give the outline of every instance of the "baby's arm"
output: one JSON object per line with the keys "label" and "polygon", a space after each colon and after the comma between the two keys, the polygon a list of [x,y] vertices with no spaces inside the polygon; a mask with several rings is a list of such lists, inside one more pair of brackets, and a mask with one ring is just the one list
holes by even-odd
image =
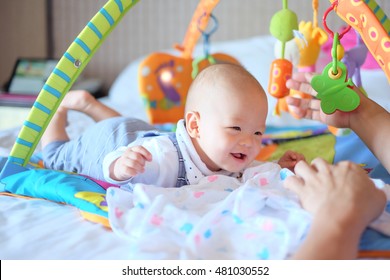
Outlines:
{"label": "baby's arm", "polygon": [[294,168],[298,161],[305,160],[304,154],[303,156],[302,154],[292,151],[289,150],[284,153],[284,155],[279,159],[278,163],[282,168],[286,168],[294,172]]}
{"label": "baby's arm", "polygon": [[368,224],[382,213],[386,203],[386,197],[383,191],[377,189],[373,183],[361,167],[351,162],[341,162],[332,166],[322,159],[318,158],[309,165],[303,161],[299,162],[295,168],[296,176],[290,176],[285,181],[285,187],[296,193],[299,197],[303,207],[313,214],[313,221],[306,239],[293,258],[298,259],[355,259],[357,255],[359,242],[362,233]]}

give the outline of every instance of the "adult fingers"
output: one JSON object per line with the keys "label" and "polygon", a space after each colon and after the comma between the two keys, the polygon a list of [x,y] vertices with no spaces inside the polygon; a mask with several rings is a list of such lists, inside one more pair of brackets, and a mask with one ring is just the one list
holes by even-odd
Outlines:
{"label": "adult fingers", "polygon": [[294,171],[297,176],[301,177],[304,181],[309,180],[314,175],[316,171],[305,161],[299,161],[295,166]]}
{"label": "adult fingers", "polygon": [[290,79],[286,82],[286,86],[291,89],[297,90],[315,96],[317,95],[317,93],[312,87],[310,83],[312,78],[314,75],[313,73],[295,72],[297,73],[293,73],[292,78]]}
{"label": "adult fingers", "polygon": [[309,104],[309,108],[306,110],[304,118],[313,120],[318,121],[322,121],[321,119],[320,102],[319,100],[311,100]]}
{"label": "adult fingers", "polygon": [[285,188],[290,190],[297,194],[299,197],[303,193],[304,185],[304,180],[301,178],[297,176],[288,176],[283,183],[283,185]]}
{"label": "adult fingers", "polygon": [[323,159],[318,157],[314,159],[313,159],[311,163],[311,166],[318,172],[322,174],[330,174],[331,172],[332,166],[327,162]]}
{"label": "adult fingers", "polygon": [[296,97],[291,96],[287,96],[286,98],[286,102],[288,106],[289,111],[295,115],[296,117],[301,118],[306,117],[310,102],[309,99],[296,98]]}
{"label": "adult fingers", "polygon": [[321,105],[320,103],[321,101],[317,99],[309,99],[309,103],[308,107],[312,110],[320,111],[321,109]]}
{"label": "adult fingers", "polygon": [[292,75],[292,79],[296,80],[300,82],[312,83],[311,82],[312,78],[316,75],[317,75],[316,73],[308,72],[294,72]]}
{"label": "adult fingers", "polygon": [[286,96],[286,102],[290,111],[300,118],[312,119],[315,120],[320,120],[320,100],[314,99],[302,98],[290,96]]}

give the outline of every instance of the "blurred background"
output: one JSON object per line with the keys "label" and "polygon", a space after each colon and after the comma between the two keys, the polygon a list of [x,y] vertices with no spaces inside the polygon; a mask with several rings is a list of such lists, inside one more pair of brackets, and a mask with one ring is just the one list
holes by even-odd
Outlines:
{"label": "blurred background", "polygon": [[[0,84],[4,85],[10,77],[14,63],[18,57],[39,58],[60,58],[87,23],[105,4],[106,0],[0,0]],[[87,78],[97,78],[101,80],[103,91],[107,91],[119,73],[131,62],[137,58],[153,52],[170,48],[176,43],[181,43],[184,38],[188,26],[199,0],[142,0],[131,9],[99,49],[83,72],[83,76]],[[221,0],[213,13],[219,21],[218,29],[211,38],[211,42],[245,38],[269,34],[269,22],[273,14],[282,8],[282,0]],[[312,0],[289,0],[289,8],[298,14],[298,20],[308,21],[313,19]],[[332,28],[337,28],[344,23],[334,13],[330,13],[327,23]],[[323,12],[330,6],[329,0],[320,0],[318,18],[321,27]],[[388,16],[390,12],[390,0],[375,0]]]}

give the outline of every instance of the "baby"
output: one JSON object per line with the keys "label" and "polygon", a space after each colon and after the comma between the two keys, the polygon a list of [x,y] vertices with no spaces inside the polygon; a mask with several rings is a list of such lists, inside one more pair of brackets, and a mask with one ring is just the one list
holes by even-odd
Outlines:
{"label": "baby", "polygon": [[[69,140],[66,134],[61,138],[58,133],[50,134],[63,128],[67,121],[52,121],[42,140],[45,166],[56,169],[61,168],[70,171],[75,171],[101,180],[101,169],[105,181],[120,185],[139,183],[151,184],[163,187],[180,187],[184,185],[198,183],[203,177],[218,174],[239,178],[246,167],[262,164],[254,160],[260,152],[268,108],[267,97],[261,85],[250,73],[241,66],[230,64],[217,64],[208,67],[197,76],[188,91],[184,118],[178,122],[176,133],[164,133],[156,131],[149,125],[139,120],[124,118],[110,118],[98,123],[78,139]],[[300,154],[288,150],[278,162],[283,167],[292,170],[297,162],[305,158]],[[92,101],[89,105],[89,112],[93,111],[99,116],[91,116],[96,120],[101,120],[102,116],[112,117],[118,115],[110,109],[99,103],[100,111],[91,110]],[[71,103],[67,98],[76,95],[68,94],[63,103],[63,107]],[[71,105],[66,109],[75,109],[86,113],[86,110]],[[84,104],[79,100],[76,104]],[[71,161],[78,161],[74,165]],[[84,93],[82,98],[86,98]]]}
{"label": "baby", "polygon": [[[260,152],[268,108],[266,95],[262,87],[252,75],[240,66],[229,64],[217,64],[207,68],[199,74],[190,87],[187,98],[185,109],[185,119],[178,122],[176,134],[169,137],[165,135],[150,137],[139,138],[127,147],[122,147],[106,156],[103,165],[106,180],[113,183],[138,182],[167,186],[175,186],[198,183],[202,177],[217,174],[222,174],[230,176],[240,177],[241,171],[253,164],[256,157]],[[304,159],[302,155],[292,152],[287,152],[278,163],[283,167],[293,168],[297,161]],[[177,179],[171,174],[178,174]]]}

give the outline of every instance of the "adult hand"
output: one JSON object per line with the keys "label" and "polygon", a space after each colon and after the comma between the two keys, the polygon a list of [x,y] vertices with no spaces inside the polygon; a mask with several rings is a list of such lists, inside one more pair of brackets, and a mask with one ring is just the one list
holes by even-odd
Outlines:
{"label": "adult hand", "polygon": [[313,159],[311,166],[304,161],[298,162],[295,168],[296,176],[291,176],[286,179],[284,184],[286,188],[291,190],[297,194],[303,207],[314,215],[314,220],[317,214],[324,218],[324,216],[342,226],[355,227],[362,231],[368,224],[382,213],[386,203],[386,197],[383,191],[377,189],[366,173],[361,167],[354,163],[345,161],[332,165],[320,158]]}
{"label": "adult hand", "polygon": [[[320,104],[320,100],[313,98],[302,98],[290,96],[287,96],[286,99],[289,109],[293,114],[300,118],[304,118],[319,121],[325,124],[336,127],[341,128],[350,128],[350,118],[353,113],[360,108],[358,108],[354,111],[350,112],[342,112],[337,110],[332,114],[328,115],[324,113],[321,109]],[[316,74],[314,73],[297,72],[292,75],[292,78],[285,83],[288,88],[300,91],[304,93],[308,93],[314,97],[318,94],[312,87],[310,83],[312,79]],[[364,96],[358,88],[354,87],[353,89],[358,93],[361,98],[365,98]]]}

